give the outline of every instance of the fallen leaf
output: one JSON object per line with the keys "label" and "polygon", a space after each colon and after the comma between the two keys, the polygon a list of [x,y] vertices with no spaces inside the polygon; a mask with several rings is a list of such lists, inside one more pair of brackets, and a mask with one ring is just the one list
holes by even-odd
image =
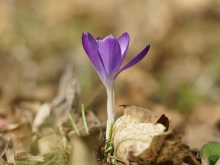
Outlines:
{"label": "fallen leaf", "polygon": [[4,132],[5,137],[8,136],[8,140],[9,139],[11,140],[13,145],[13,149],[17,154],[22,153],[30,152],[31,146],[31,127],[30,123],[21,123],[19,124],[10,124],[5,127]]}
{"label": "fallen leaf", "polygon": [[131,117],[132,119],[129,119],[128,121],[129,123],[129,120],[132,122],[145,123],[160,123],[166,127],[166,129],[164,130],[168,131],[172,126],[172,121],[167,117],[163,114],[146,109],[134,106],[135,105],[120,105],[123,106],[125,108],[124,111],[124,115],[126,115],[128,119],[129,118]]}
{"label": "fallen leaf", "polygon": [[123,161],[127,165],[129,165],[129,162],[136,162],[140,164],[144,164],[148,163],[155,164],[167,163],[172,162],[173,165],[178,165],[182,163],[183,158],[187,155],[188,151],[188,146],[181,144],[181,138],[174,133],[171,128],[171,120],[169,119],[163,114],[156,113],[156,112],[134,106],[125,106],[124,115],[115,122],[112,135],[116,158]]}
{"label": "fallen leaf", "polygon": [[183,158],[188,154],[188,150],[189,150],[188,146],[181,144],[181,139],[173,132],[168,132],[154,137],[149,148],[146,150],[140,155],[138,157],[142,158],[143,160],[147,160],[151,163],[159,164],[169,162],[173,162],[173,165],[178,165],[182,163],[183,162]]}
{"label": "fallen leaf", "polygon": [[67,139],[63,136],[55,133],[50,133],[46,134],[46,132],[43,137],[41,137],[38,141],[39,150],[40,154],[44,155],[51,154],[52,154],[63,151],[65,148],[67,143]]}

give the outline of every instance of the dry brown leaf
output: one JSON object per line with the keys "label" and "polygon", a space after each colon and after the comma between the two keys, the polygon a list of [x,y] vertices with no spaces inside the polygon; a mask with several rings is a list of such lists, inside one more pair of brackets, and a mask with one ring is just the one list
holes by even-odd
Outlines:
{"label": "dry brown leaf", "polygon": [[11,124],[7,125],[4,129],[4,134],[3,134],[5,137],[8,136],[8,140],[9,142],[9,138],[12,142],[13,149],[17,154],[21,153],[30,152],[31,146],[31,127],[30,123],[21,123],[19,124]]}
{"label": "dry brown leaf", "polygon": [[181,132],[184,127],[183,126],[184,121],[185,123],[185,119],[184,115],[177,111],[169,108],[166,106],[162,104],[153,104],[153,106],[151,106],[151,110],[152,109],[157,112],[159,113],[163,113],[166,114],[167,117],[172,119],[172,127],[173,129],[179,131],[177,132]]}
{"label": "dry brown leaf", "polygon": [[163,125],[159,124],[145,123],[147,124],[142,123],[138,124],[128,124],[127,127],[122,127],[121,131],[118,128],[117,132],[113,132],[113,138],[114,138],[113,142],[114,144],[116,157],[123,160],[128,163],[128,156],[129,156],[131,152],[136,157],[138,156],[146,150],[150,145],[154,136],[159,135],[164,132],[165,128]]}
{"label": "dry brown leaf", "polygon": [[158,164],[169,162],[173,162],[173,165],[178,165],[182,163],[183,158],[187,155],[188,151],[188,147],[185,145],[181,144],[181,139],[173,132],[168,132],[154,137],[151,143],[151,146],[140,155],[138,157],[144,160],[148,160],[148,162]]}
{"label": "dry brown leaf", "polygon": [[140,164],[149,163],[156,164],[172,162],[174,165],[178,165],[182,163],[182,160],[188,152],[188,147],[181,144],[181,140],[171,129],[170,121],[164,114],[160,114],[152,111],[134,106],[125,106],[124,115],[115,122],[113,130],[113,142],[115,150],[115,154],[117,158],[123,161],[127,165],[131,162],[136,162]]}
{"label": "dry brown leaf", "polygon": [[163,114],[148,110],[149,109],[146,109],[134,106],[135,105],[120,105],[123,106],[125,108],[124,111],[124,115],[126,115],[129,119],[130,117],[132,118],[127,120],[129,123],[130,121],[136,123],[160,123],[166,127],[166,131],[172,128],[172,123],[170,119]]}
{"label": "dry brown leaf", "polygon": [[39,151],[41,155],[44,155],[51,154],[63,151],[66,147],[67,142],[68,143],[66,138],[64,136],[54,133],[50,133],[46,134],[38,140]]}

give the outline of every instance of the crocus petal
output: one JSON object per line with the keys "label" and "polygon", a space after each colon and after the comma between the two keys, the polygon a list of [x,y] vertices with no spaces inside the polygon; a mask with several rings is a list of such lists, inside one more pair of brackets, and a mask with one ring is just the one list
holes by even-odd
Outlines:
{"label": "crocus petal", "polygon": [[82,36],[82,44],[84,48],[85,51],[90,59],[90,60],[95,68],[100,77],[103,82],[106,80],[106,72],[102,62],[98,53],[98,44],[91,34],[87,33],[83,33]]}
{"label": "crocus petal", "polygon": [[121,62],[121,49],[119,44],[117,40],[113,35],[110,35],[108,36],[102,40],[99,46],[99,51],[98,51],[104,65],[107,76],[113,75],[119,70]]}
{"label": "crocus petal", "polygon": [[127,52],[129,46],[130,38],[128,33],[125,33],[121,35],[118,39],[119,45],[120,43],[121,53],[122,53],[121,56],[121,61],[120,66],[121,66],[126,56]]}
{"label": "crocus petal", "polygon": [[85,36],[85,39],[86,37],[91,44],[94,49],[98,52],[98,48],[99,46],[95,39],[94,38],[90,33],[83,33],[83,36]]}
{"label": "crocus petal", "polygon": [[114,78],[116,78],[119,73],[131,67],[143,59],[146,55],[149,50],[150,46],[149,44],[148,46],[147,46],[137,55],[129,62],[118,71],[117,74],[115,74]]}
{"label": "crocus petal", "polygon": [[97,39],[96,37],[96,41],[98,45],[99,46],[102,40],[102,38],[98,37]]}
{"label": "crocus petal", "polygon": [[122,56],[125,57],[129,46],[130,38],[128,33],[125,33],[121,35],[118,39],[119,44],[120,44]]}

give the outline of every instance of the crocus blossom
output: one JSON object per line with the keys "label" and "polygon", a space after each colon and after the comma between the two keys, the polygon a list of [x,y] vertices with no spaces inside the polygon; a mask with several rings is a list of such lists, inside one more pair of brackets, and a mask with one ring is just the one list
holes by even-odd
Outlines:
{"label": "crocus blossom", "polygon": [[121,66],[126,56],[130,41],[129,34],[127,33],[122,34],[118,39],[114,37],[114,36],[110,34],[105,39],[97,38],[96,41],[90,33],[83,33],[82,38],[82,42],[84,49],[91,61],[97,72],[98,73],[101,80],[105,86],[111,86],[118,75],[121,72],[130,67],[134,65],[144,58],[148,51],[150,47],[150,45],[146,46],[142,51],[129,62],[124,66],[121,69]]}
{"label": "crocus blossom", "polygon": [[127,33],[122,34],[118,39],[116,38],[111,34],[104,38],[105,39],[100,38],[94,39],[94,37],[89,33],[83,33],[82,36],[82,42],[84,49],[86,53],[90,59],[98,74],[101,80],[105,86],[106,87],[108,99],[107,104],[107,111],[108,115],[107,126],[107,132],[106,130],[107,134],[111,123],[114,123],[114,96],[113,87],[114,81],[118,75],[118,74],[134,65],[143,59],[146,55],[150,47],[150,45],[146,46],[139,54],[135,56],[132,60],[122,67],[121,67],[124,60],[126,56],[128,50],[130,39],[129,34]]}

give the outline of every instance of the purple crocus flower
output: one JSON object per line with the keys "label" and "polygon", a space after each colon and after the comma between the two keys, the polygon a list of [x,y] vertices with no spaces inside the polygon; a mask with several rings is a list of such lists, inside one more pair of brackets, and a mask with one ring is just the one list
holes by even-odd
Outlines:
{"label": "purple crocus flower", "polygon": [[93,37],[90,33],[83,33],[82,36],[82,42],[84,49],[91,61],[97,72],[98,73],[101,80],[105,86],[106,88],[108,98],[107,103],[107,114],[108,118],[107,120],[106,135],[106,139],[111,140],[111,134],[109,130],[115,119],[115,104],[114,92],[113,87],[114,81],[118,75],[118,74],[139,62],[140,61],[145,57],[150,47],[150,45],[146,46],[139,54],[135,56],[132,60],[122,67],[121,66],[126,56],[130,41],[129,34],[127,33],[122,34],[118,39],[116,38],[112,35],[111,34],[107,36],[107,37],[103,39],[99,38],[95,39]]}
{"label": "purple crocus flower", "polygon": [[137,55],[129,62],[124,66],[121,69],[121,66],[126,56],[130,41],[129,34],[127,33],[122,34],[118,39],[114,37],[114,36],[110,34],[105,39],[97,38],[96,41],[90,33],[83,33],[82,36],[82,42],[84,49],[91,61],[97,72],[98,73],[101,80],[105,86],[112,86],[113,83],[118,74],[128,68],[134,65],[144,58],[148,51],[150,47],[150,45],[147,46]]}

